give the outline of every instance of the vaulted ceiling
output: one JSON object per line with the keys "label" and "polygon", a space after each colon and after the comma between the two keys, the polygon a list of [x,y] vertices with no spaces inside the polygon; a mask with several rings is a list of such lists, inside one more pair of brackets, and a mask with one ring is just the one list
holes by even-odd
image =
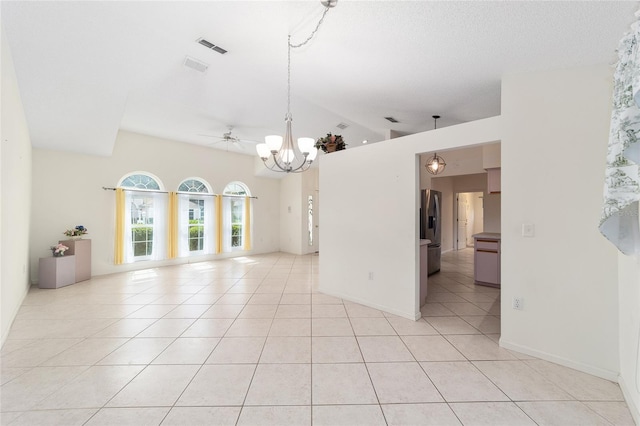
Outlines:
{"label": "vaulted ceiling", "polygon": [[[119,129],[254,155],[254,143],[212,143],[220,137],[233,125],[233,134],[243,140],[261,141],[266,134],[283,134],[287,99],[287,34],[295,44],[305,40],[325,10],[319,1],[201,1],[197,2],[113,1],[1,1],[2,27],[10,45],[33,146],[109,156]],[[432,114],[442,115],[438,127],[470,121],[500,114],[500,82],[503,75],[615,62],[617,43],[634,19],[637,2],[481,1],[341,1],[329,12],[312,42],[291,52],[291,103],[294,136],[320,137],[329,132],[342,134],[352,148],[366,139],[372,142],[383,140],[390,130],[404,135],[434,128]],[[204,74],[184,65],[187,56],[208,65]],[[202,37],[228,51],[222,55],[195,42]],[[390,116],[399,121],[395,124],[384,119]],[[349,125],[343,130],[335,126],[341,123]]]}

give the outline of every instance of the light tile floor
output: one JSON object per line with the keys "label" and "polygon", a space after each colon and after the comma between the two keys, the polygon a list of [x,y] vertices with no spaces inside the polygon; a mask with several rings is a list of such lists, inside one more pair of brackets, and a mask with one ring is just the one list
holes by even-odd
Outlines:
{"label": "light tile floor", "polygon": [[429,294],[421,320],[414,322],[317,292],[318,257],[275,254],[182,265],[103,276],[57,290],[31,289],[20,310],[1,353],[1,425],[332,425],[633,425],[617,384],[499,347],[500,290],[473,285],[472,249],[443,255],[442,271],[429,279]]}

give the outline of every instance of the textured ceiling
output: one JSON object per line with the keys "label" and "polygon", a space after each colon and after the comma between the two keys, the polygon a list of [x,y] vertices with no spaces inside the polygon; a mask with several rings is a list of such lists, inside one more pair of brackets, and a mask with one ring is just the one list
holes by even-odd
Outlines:
{"label": "textured ceiling", "polygon": [[[237,150],[236,144],[211,143],[217,139],[198,135],[222,135],[232,125],[234,134],[242,139],[261,141],[266,134],[283,133],[286,108],[287,33],[295,43],[305,40],[324,11],[319,1],[237,1],[177,2],[63,1],[1,1],[3,31],[9,40],[33,146],[110,156],[117,131],[121,129],[228,150]],[[565,2],[354,1],[342,0],[328,13],[317,35],[308,45],[291,52],[293,135],[319,137],[328,132],[342,133],[350,146],[358,146],[363,139],[382,141],[389,130],[404,134],[433,129],[432,114],[442,115],[438,127],[470,121],[500,114],[500,82],[503,75],[614,62],[617,43],[634,19],[637,2]],[[206,74],[199,73],[182,65],[187,55],[209,64]],[[223,56],[195,43],[201,36],[229,51]],[[245,142],[242,152],[254,155],[253,144]],[[342,121],[350,126],[345,131],[334,127]],[[392,116],[400,122],[389,123],[384,116]]]}

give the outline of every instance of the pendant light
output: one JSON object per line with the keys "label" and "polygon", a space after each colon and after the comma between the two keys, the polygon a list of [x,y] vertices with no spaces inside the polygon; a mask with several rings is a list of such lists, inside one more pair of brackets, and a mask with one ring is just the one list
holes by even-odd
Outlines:
{"label": "pendant light", "polygon": [[299,44],[295,45],[291,43],[291,35],[288,36],[288,50],[287,89],[287,112],[285,118],[286,125],[284,138],[278,135],[270,135],[265,137],[265,143],[257,144],[256,149],[259,156],[262,160],[268,169],[278,172],[293,173],[307,171],[319,152],[315,146],[315,139],[307,137],[298,138],[298,145],[294,144],[292,132],[292,116],[290,110],[291,76],[291,49],[301,47],[305,45],[311,40],[318,30],[324,19],[329,9],[334,7],[337,3],[337,0],[329,0],[321,2],[325,9],[322,16],[313,31],[305,41]]}
{"label": "pendant light", "polygon": [[[426,168],[429,173],[435,175],[439,174],[443,172],[446,166],[445,160],[435,152],[432,157],[430,157],[425,165]],[[438,115],[431,116],[434,120],[434,130],[437,129],[437,120],[441,117]]]}

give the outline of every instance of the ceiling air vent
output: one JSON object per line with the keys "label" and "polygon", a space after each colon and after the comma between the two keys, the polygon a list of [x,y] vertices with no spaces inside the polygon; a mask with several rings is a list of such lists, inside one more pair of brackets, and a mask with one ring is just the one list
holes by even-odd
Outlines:
{"label": "ceiling air vent", "polygon": [[210,42],[203,38],[198,38],[197,42],[202,45],[221,54],[224,54],[228,51]]}
{"label": "ceiling air vent", "polygon": [[394,123],[398,123],[398,120],[394,119],[396,118],[390,117],[383,117],[390,122]]}
{"label": "ceiling air vent", "polygon": [[347,128],[348,126],[349,128],[349,125],[345,123],[342,122],[338,124],[337,123],[336,127],[343,130]]}
{"label": "ceiling air vent", "polygon": [[206,72],[209,66],[209,65],[201,61],[191,57],[187,56],[186,55],[184,63],[184,66],[188,67],[202,73]]}

